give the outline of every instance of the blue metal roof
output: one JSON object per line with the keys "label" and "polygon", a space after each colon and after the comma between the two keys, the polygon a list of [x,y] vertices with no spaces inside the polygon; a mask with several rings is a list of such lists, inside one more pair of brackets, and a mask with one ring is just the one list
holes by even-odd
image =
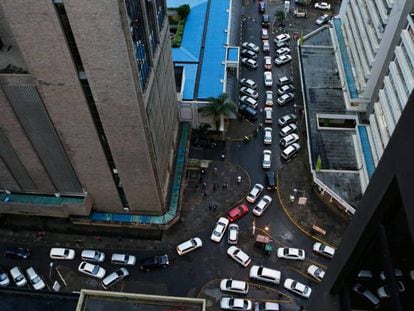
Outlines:
{"label": "blue metal roof", "polygon": [[191,64],[181,63],[177,63],[174,65],[184,67],[184,71],[183,74],[185,79],[184,81],[183,96],[183,100],[193,100],[194,98],[194,94],[195,88],[198,63]]}
{"label": "blue metal roof", "polygon": [[208,16],[208,22],[204,46],[205,46],[202,64],[199,85],[198,98],[203,99],[210,97],[218,97],[223,91],[223,84],[221,81],[224,77],[225,66],[223,62],[226,58],[226,53],[227,33],[227,29],[230,16],[228,12],[229,8],[229,0],[210,0],[210,8]]}
{"label": "blue metal roof", "polygon": [[227,60],[230,61],[238,62],[239,58],[239,49],[235,47],[231,47],[233,48],[228,48],[228,51]]}
{"label": "blue metal roof", "polygon": [[367,130],[365,125],[358,125],[357,127],[358,129],[360,141],[362,148],[363,153],[367,171],[370,178],[371,178],[375,170],[375,165],[372,153],[372,150],[369,141]]}
{"label": "blue metal roof", "polygon": [[338,18],[333,18],[333,22],[339,46],[339,48],[345,73],[349,92],[351,98],[358,98],[358,95],[355,83],[354,77],[353,77],[351,65],[348,53],[347,52],[345,41],[341,26],[341,20]]}

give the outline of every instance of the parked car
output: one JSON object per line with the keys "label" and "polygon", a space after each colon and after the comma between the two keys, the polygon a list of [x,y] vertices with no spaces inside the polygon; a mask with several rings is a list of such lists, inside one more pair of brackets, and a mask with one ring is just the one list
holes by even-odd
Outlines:
{"label": "parked car", "polygon": [[18,247],[6,247],[3,253],[5,257],[7,257],[15,259],[26,259],[30,257],[30,250],[26,248]]}
{"label": "parked car", "polygon": [[51,248],[50,253],[50,258],[60,260],[73,260],[75,257],[75,250],[66,248]]}
{"label": "parked car", "polygon": [[294,100],[294,94],[292,93],[287,93],[277,98],[277,101],[278,105],[283,106]]}
{"label": "parked car", "polygon": [[271,302],[255,302],[253,311],[278,311],[280,310],[280,306],[279,303]]}
{"label": "parked car", "polygon": [[281,272],[277,270],[264,267],[264,266],[253,265],[250,269],[249,276],[250,278],[270,283],[275,284],[279,284],[281,279]]}
{"label": "parked car", "polygon": [[107,276],[102,280],[101,284],[104,289],[107,289],[116,284],[120,282],[124,279],[129,276],[129,271],[125,268],[123,267],[113,272]]}
{"label": "parked car", "polygon": [[[390,296],[390,291],[388,286],[386,285],[377,289],[377,293],[378,297],[382,299],[389,298]],[[401,293],[405,291],[405,287],[402,281],[397,281],[396,283],[398,291],[399,292]]]}
{"label": "parked car", "polygon": [[242,49],[240,53],[240,54],[246,58],[252,59],[255,60],[257,59],[257,54],[251,50],[246,49]]}
{"label": "parked car", "polygon": [[323,244],[319,242],[317,242],[313,244],[313,251],[317,254],[321,255],[328,258],[332,258],[333,257],[335,253],[335,249],[327,245]]}
{"label": "parked car", "polygon": [[240,218],[249,212],[249,211],[248,207],[244,204],[241,204],[236,207],[230,210],[227,214],[227,219],[230,221],[228,222],[233,222]]}
{"label": "parked car", "polygon": [[132,255],[128,254],[120,253],[113,253],[111,257],[111,262],[112,264],[125,265],[130,265],[132,266],[136,264],[136,257]]}
{"label": "parked car", "polygon": [[258,217],[262,215],[270,205],[272,201],[272,198],[269,196],[268,195],[264,195],[261,199],[256,205],[253,209],[252,212],[254,215],[258,216]]}
{"label": "parked car", "polygon": [[358,283],[353,286],[352,290],[356,293],[374,308],[376,309],[377,308],[380,306],[380,301],[378,297],[368,289],[366,288],[362,285]]}
{"label": "parked car", "polygon": [[[394,278],[399,279],[403,278],[403,273],[401,269],[395,268],[394,271]],[[380,279],[383,281],[387,280],[386,279],[386,276],[384,271],[381,271],[379,275]]]}
{"label": "parked car", "polygon": [[261,23],[262,27],[267,28],[269,27],[270,23],[270,19],[268,14],[264,14],[263,16],[262,14]]}
{"label": "parked car", "polygon": [[264,1],[260,1],[262,2],[259,2],[258,6],[259,10],[259,13],[265,13],[266,7],[266,3]]}
{"label": "parked car", "polygon": [[2,287],[6,287],[10,284],[10,280],[7,273],[3,268],[3,267],[0,266],[0,286]]}
{"label": "parked car", "polygon": [[177,244],[176,250],[177,252],[180,256],[188,253],[195,250],[196,249],[202,247],[202,241],[200,238],[196,237],[194,238],[192,238],[178,245]]}
{"label": "parked car", "polygon": [[297,127],[296,124],[292,123],[290,123],[281,129],[279,133],[280,135],[280,136],[284,137],[292,133],[297,131]]}
{"label": "parked car", "polygon": [[271,168],[272,152],[271,150],[264,150],[263,153],[262,168],[266,169],[270,169]]}
{"label": "parked car", "polygon": [[243,78],[240,80],[240,84],[244,86],[248,87],[252,89],[256,89],[257,87],[257,85],[255,81],[251,79],[245,78]]}
{"label": "parked car", "polygon": [[254,122],[256,119],[257,121],[258,113],[254,108],[249,105],[245,104],[243,104],[239,106],[238,111],[240,114],[248,119],[252,122]]}
{"label": "parked car", "polygon": [[101,279],[105,276],[106,272],[106,270],[98,265],[93,264],[83,261],[79,264],[78,271],[87,275],[93,277],[100,279]]}
{"label": "parked car", "polygon": [[222,297],[220,300],[220,308],[224,310],[236,310],[245,311],[251,310],[252,306],[252,302],[249,300],[240,298],[226,297]]}
{"label": "parked car", "polygon": [[247,267],[251,262],[251,258],[244,252],[239,248],[235,246],[230,246],[227,251],[227,254],[242,266]]}
{"label": "parked car", "polygon": [[287,124],[294,123],[296,121],[297,117],[295,114],[288,114],[286,115],[285,115],[279,119],[278,118],[278,122],[279,126],[283,127],[287,125]]}
{"label": "parked car", "polygon": [[371,280],[373,276],[372,271],[364,269],[359,271],[356,277],[357,280]]}
{"label": "parked car", "polygon": [[257,61],[251,58],[242,58],[241,60],[242,64],[248,67],[255,69],[258,67]]}
{"label": "parked car", "polygon": [[272,144],[272,128],[268,127],[264,128],[264,144]]}
{"label": "parked car", "polygon": [[274,42],[277,46],[281,44],[282,43],[284,43],[289,42],[290,38],[290,35],[286,33],[282,33],[284,34],[281,34],[275,37]]}
{"label": "parked car", "polygon": [[105,254],[102,252],[97,250],[93,250],[87,249],[85,250],[83,250],[81,254],[81,259],[85,261],[96,262],[100,263],[104,261],[105,259]]}
{"label": "parked car", "polygon": [[255,109],[257,108],[258,104],[258,102],[256,100],[249,96],[245,95],[240,97],[240,102],[244,104],[246,104],[250,106]]}
{"label": "parked car", "polygon": [[292,56],[289,54],[284,54],[286,55],[281,55],[275,58],[275,61],[274,61],[276,65],[282,65],[288,63],[292,60]]}
{"label": "parked car", "polygon": [[266,172],[265,175],[265,183],[267,190],[275,190],[276,188],[276,180],[275,173],[273,172]]}
{"label": "parked car", "polygon": [[291,78],[287,76],[283,76],[279,78],[277,82],[278,85],[281,86],[288,84],[292,84],[293,82],[292,78]]}
{"label": "parked car", "polygon": [[217,222],[210,237],[212,241],[219,243],[222,239],[224,235],[226,230],[229,223],[229,221],[227,218],[221,217],[220,217]]}
{"label": "parked car", "polygon": [[35,290],[41,290],[45,288],[47,286],[41,276],[37,273],[33,267],[28,267],[30,268],[26,269],[26,274],[30,283]]}
{"label": "parked car", "polygon": [[259,184],[255,184],[254,186],[246,198],[247,201],[251,203],[254,203],[260,195],[262,192],[264,188],[263,185]]}
{"label": "parked car", "polygon": [[329,16],[328,14],[323,14],[323,15],[317,18],[315,22],[315,24],[319,26],[324,24],[328,22],[330,17]]}
{"label": "parked car", "polygon": [[264,110],[264,123],[268,124],[272,124],[273,122],[273,109],[270,107],[265,107]]}
{"label": "parked car", "polygon": [[294,86],[291,84],[287,84],[285,85],[284,85],[278,88],[277,93],[278,95],[282,95],[287,93],[295,91],[294,90]]}
{"label": "parked car", "polygon": [[284,137],[280,140],[280,145],[284,148],[285,148],[294,143],[298,141],[299,141],[299,137],[295,132]]}
{"label": "parked car", "polygon": [[293,260],[304,260],[305,258],[305,251],[302,249],[285,247],[281,247],[277,249],[277,257],[279,258]]}
{"label": "parked car", "polygon": [[281,154],[281,158],[287,161],[291,160],[292,158],[296,156],[300,148],[300,145],[297,143],[293,143],[283,150]]}
{"label": "parked car", "polygon": [[242,295],[248,294],[249,289],[249,285],[247,282],[243,281],[236,280],[230,279],[222,279],[220,283],[220,290],[226,292],[230,292],[240,294],[244,294]]}
{"label": "parked car", "polygon": [[320,281],[322,280],[325,274],[325,271],[321,268],[315,265],[310,265],[307,270],[308,274],[309,274],[317,280]]}
{"label": "parked car", "polygon": [[261,31],[261,39],[263,40],[267,40],[269,39],[269,35],[268,30],[267,28],[262,28]]}
{"label": "parked car", "polygon": [[275,52],[275,53],[277,57],[283,55],[290,54],[291,51],[290,48],[286,47],[284,47],[277,49]]}
{"label": "parked car", "polygon": [[273,106],[273,92],[271,91],[266,91],[265,94],[265,105],[268,106]]}
{"label": "parked car", "polygon": [[325,10],[329,10],[331,9],[331,5],[325,2],[318,2],[316,3],[315,3],[314,7],[317,9]]}
{"label": "parked car", "polygon": [[[266,87],[272,87],[273,83],[272,73],[269,71],[265,71],[264,74],[264,83]],[[271,67],[270,68],[271,70]]]}
{"label": "parked car", "polygon": [[251,97],[254,99],[257,99],[259,96],[258,92],[255,90],[244,86],[240,88],[240,93]]}
{"label": "parked car", "polygon": [[270,50],[270,44],[269,40],[262,40],[262,48],[263,52],[269,52]]}
{"label": "parked car", "polygon": [[140,270],[145,271],[149,271],[154,269],[163,268],[167,268],[169,265],[169,258],[167,254],[163,254],[165,255],[160,255],[144,258],[146,259],[141,260],[140,266]]}
{"label": "parked car", "polygon": [[264,69],[267,70],[271,70],[272,68],[272,60],[270,56],[265,56],[264,59]]}
{"label": "parked car", "polygon": [[310,297],[312,290],[311,288],[305,285],[290,278],[287,278],[284,283],[284,287],[288,290],[293,292],[303,297],[308,298]]}
{"label": "parked car", "polygon": [[233,224],[233,223],[229,225],[228,234],[228,244],[237,244],[238,240],[239,231],[239,227],[237,224]]}
{"label": "parked car", "polygon": [[259,48],[258,46],[253,43],[249,42],[243,42],[242,44],[242,48],[248,49],[256,53],[258,53],[260,49]]}
{"label": "parked car", "polygon": [[297,18],[307,18],[307,12],[306,10],[302,10],[296,9],[293,11],[293,15]]}
{"label": "parked car", "polygon": [[15,266],[10,271],[11,278],[18,287],[22,287],[27,285],[27,281],[25,277],[20,268],[21,267]]}

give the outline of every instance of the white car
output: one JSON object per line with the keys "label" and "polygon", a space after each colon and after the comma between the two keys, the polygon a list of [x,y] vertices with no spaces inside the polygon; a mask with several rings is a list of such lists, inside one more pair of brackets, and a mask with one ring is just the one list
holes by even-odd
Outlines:
{"label": "white car", "polygon": [[264,110],[264,123],[272,124],[273,122],[273,109],[270,107],[265,107]]}
{"label": "white car", "polygon": [[240,298],[226,297],[222,297],[220,301],[220,308],[224,310],[236,310],[245,311],[251,310],[252,306],[252,302],[249,300]]}
{"label": "white car", "polygon": [[78,271],[87,275],[93,277],[100,279],[101,279],[105,276],[106,272],[106,270],[98,265],[93,264],[83,261],[79,264]]}
{"label": "white car", "polygon": [[272,144],[272,128],[268,127],[264,128],[264,144],[268,144],[266,145]]}
{"label": "white car", "polygon": [[248,105],[255,109],[257,108],[258,104],[258,102],[254,99],[251,97],[244,95],[240,97],[240,102]]}
{"label": "white car", "polygon": [[271,168],[272,152],[271,150],[264,150],[263,153],[262,168],[266,169],[270,169]]}
{"label": "white car", "polygon": [[236,280],[230,279],[222,279],[220,283],[220,290],[226,292],[231,292],[239,294],[247,294],[249,289],[249,285],[247,282],[243,281]]}
{"label": "white car", "polygon": [[329,20],[329,15],[327,14],[325,14],[323,15],[318,18],[317,19],[315,22],[315,24],[319,26],[324,24],[328,22]]}
{"label": "white car", "polygon": [[296,121],[297,117],[295,114],[288,114],[278,119],[278,124],[283,127],[290,123],[292,123]]}
{"label": "white car", "polygon": [[283,106],[290,102],[294,100],[294,94],[290,92],[288,93],[286,93],[281,96],[277,98],[277,101],[278,105]]}
{"label": "white car", "polygon": [[319,281],[321,281],[323,278],[325,274],[325,271],[319,267],[315,265],[310,265],[307,270],[308,274],[309,274],[313,277]]}
{"label": "white car", "polygon": [[216,225],[211,235],[211,240],[218,243],[221,242],[222,239],[229,224],[229,220],[227,218],[221,217],[220,217],[216,224]]}
{"label": "white car", "polygon": [[[378,297],[382,299],[391,297],[390,296],[390,294],[388,286],[383,286],[379,288],[378,287],[377,291]],[[401,293],[405,291],[405,287],[402,281],[397,281],[396,283],[398,291]]]}
{"label": "white car", "polygon": [[287,76],[283,76],[278,79],[277,83],[279,86],[283,86],[284,85],[293,83],[293,81],[291,77]]}
{"label": "white car", "polygon": [[269,39],[269,35],[268,30],[269,29],[263,28],[261,30],[261,39],[265,40]]}
{"label": "white car", "polygon": [[274,61],[276,65],[282,65],[287,63],[291,61],[292,60],[292,56],[289,54],[284,54],[286,55],[281,55],[275,58],[275,61]]}
{"label": "white car", "polygon": [[50,253],[50,258],[54,259],[63,260],[73,260],[75,256],[75,250],[66,248],[51,248]]}
{"label": "white car", "polygon": [[264,188],[264,186],[260,184],[255,184],[254,186],[246,198],[247,201],[251,203],[254,203],[260,195],[262,192]]}
{"label": "white car", "polygon": [[41,290],[45,288],[46,286],[45,282],[43,280],[39,274],[35,271],[33,267],[29,267],[26,271],[26,274],[28,278],[30,283],[35,290]]}
{"label": "white car", "polygon": [[259,48],[258,46],[253,43],[249,42],[243,42],[242,44],[242,48],[245,48],[251,50],[256,53],[258,53],[260,49]]}
{"label": "white car", "polygon": [[275,51],[277,57],[278,56],[284,55],[286,54],[290,54],[291,51],[290,48],[286,47],[281,47],[283,48],[280,48]]}
{"label": "white car", "polygon": [[124,265],[128,265],[132,266],[136,264],[136,257],[132,255],[123,253],[113,253],[111,257],[111,263],[113,264]]}
{"label": "white car", "polygon": [[289,124],[281,129],[279,133],[280,135],[280,136],[284,137],[292,133],[297,131],[297,127],[296,124],[292,123]]}
{"label": "white car", "polygon": [[87,261],[94,262],[98,262],[100,263],[104,261],[105,259],[105,255],[103,252],[96,250],[92,250],[86,249],[88,250],[83,250],[81,254],[81,259]]}
{"label": "white car", "polygon": [[251,262],[251,258],[244,252],[239,248],[235,246],[230,246],[227,251],[227,254],[242,266],[247,267]]}
{"label": "white car", "polygon": [[196,249],[201,247],[202,245],[202,241],[200,238],[196,237],[194,238],[192,238],[178,245],[176,248],[177,253],[181,256]]}
{"label": "white car", "polygon": [[272,60],[270,56],[265,56],[264,59],[264,69],[267,70],[271,70],[272,68]]}
{"label": "white car", "polygon": [[251,79],[246,78],[242,78],[240,81],[240,85],[241,83],[242,85],[250,88],[255,89],[257,88],[257,85],[255,81]]}
{"label": "white car", "polygon": [[258,99],[259,95],[257,91],[253,89],[246,87],[241,87],[240,89],[240,93],[251,97],[254,99]]}
{"label": "white car", "polygon": [[281,158],[287,161],[291,160],[294,156],[295,157],[300,149],[300,145],[297,143],[293,143],[284,149],[281,154]]}
{"label": "white car", "polygon": [[311,288],[301,283],[289,278],[287,278],[284,283],[284,287],[288,290],[289,290],[303,297],[308,298],[310,297],[312,290]]}
{"label": "white car", "polygon": [[280,141],[280,145],[284,148],[285,148],[298,141],[299,141],[299,136],[297,134],[293,133],[283,137]]}
{"label": "white car", "polygon": [[270,50],[270,44],[269,40],[262,40],[262,48],[263,52],[269,52]]}
{"label": "white car", "polygon": [[250,50],[246,49],[242,49],[240,53],[242,56],[256,60],[257,58],[257,54],[254,52]]}
{"label": "white car", "polygon": [[333,257],[335,253],[335,249],[327,245],[323,244],[319,242],[317,242],[313,244],[313,251],[318,254],[328,258],[332,258]]}
{"label": "white car", "polygon": [[254,307],[254,311],[278,311],[280,310],[280,306],[279,303],[271,302],[255,302]]}
{"label": "white car", "polygon": [[272,87],[273,83],[272,73],[269,71],[265,71],[264,74],[264,82],[265,86],[270,87]]}
{"label": "white car", "polygon": [[129,276],[129,271],[125,268],[123,267],[111,273],[102,280],[101,284],[104,289],[107,289],[112,286],[120,282],[125,278]]}
{"label": "white car", "polygon": [[261,216],[270,205],[272,201],[272,199],[270,196],[266,195],[264,195],[254,208],[252,211],[253,214],[257,216]]}
{"label": "white car", "polygon": [[280,43],[282,43],[286,42],[290,40],[290,35],[286,33],[282,34],[281,34],[275,37],[274,41],[276,45],[280,45]]}
{"label": "white car", "polygon": [[255,69],[258,67],[258,64],[256,60],[249,58],[242,58],[241,60],[242,64],[247,66],[248,67]]}
{"label": "white car", "polygon": [[239,230],[239,226],[236,224],[231,224],[229,225],[228,234],[228,244],[237,244],[238,240]]}
{"label": "white car", "polygon": [[268,106],[273,106],[273,92],[271,91],[266,91],[265,94],[265,105]]}
{"label": "white car", "polygon": [[15,283],[18,287],[22,287],[27,285],[27,280],[19,267],[15,266],[10,271],[11,278],[12,278]]}
{"label": "white car", "polygon": [[294,88],[292,84],[287,84],[283,86],[282,85],[279,89],[278,87],[277,93],[278,95],[282,95],[289,92],[293,92],[294,90]]}
{"label": "white car", "polygon": [[305,251],[302,249],[294,248],[282,247],[277,249],[277,256],[278,258],[294,260],[304,260],[305,258]]}
{"label": "white car", "polygon": [[325,2],[318,2],[316,3],[315,3],[314,7],[318,9],[325,10],[329,10],[331,9],[331,5]]}
{"label": "white car", "polygon": [[10,284],[10,280],[8,276],[6,271],[0,266],[0,286],[2,287],[6,287]]}
{"label": "white car", "polygon": [[275,284],[279,284],[281,279],[281,272],[277,270],[272,269],[261,266],[253,265],[250,269],[249,276],[250,278],[270,283]]}

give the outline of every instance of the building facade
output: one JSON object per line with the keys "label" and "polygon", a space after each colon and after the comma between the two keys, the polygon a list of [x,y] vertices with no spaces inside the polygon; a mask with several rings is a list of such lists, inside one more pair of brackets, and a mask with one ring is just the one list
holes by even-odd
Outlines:
{"label": "building facade", "polygon": [[[19,1],[5,0],[0,3],[0,36],[1,40],[0,61],[0,139],[2,146],[0,153],[0,188],[5,193],[13,195],[12,200],[5,198],[1,204],[4,212],[55,216],[86,215],[92,210],[111,213],[124,212],[135,214],[159,215],[165,213],[178,129],[176,96],[165,0],[90,1],[64,0]],[[47,207],[47,196],[58,198],[76,197],[87,198],[80,206],[67,209],[65,203],[61,204],[63,212],[56,209],[52,214]],[[33,200],[31,196],[44,196],[43,200]]]}

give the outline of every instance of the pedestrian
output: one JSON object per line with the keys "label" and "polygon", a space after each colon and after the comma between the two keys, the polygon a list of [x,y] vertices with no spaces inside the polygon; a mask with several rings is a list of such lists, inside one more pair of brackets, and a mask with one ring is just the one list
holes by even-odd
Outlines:
{"label": "pedestrian", "polygon": [[208,207],[209,209],[210,212],[212,209],[212,205],[210,203]]}
{"label": "pedestrian", "polygon": [[207,196],[207,192],[204,191],[203,196],[206,197]]}
{"label": "pedestrian", "polygon": [[217,185],[215,182],[213,185],[213,191],[214,193],[217,189]]}
{"label": "pedestrian", "polygon": [[202,185],[204,190],[205,188],[206,190],[207,184],[205,181]]}
{"label": "pedestrian", "polygon": [[213,211],[215,212],[217,208],[217,205],[215,203],[213,206]]}
{"label": "pedestrian", "polygon": [[217,175],[217,167],[214,167],[213,171],[214,169],[214,175]]}
{"label": "pedestrian", "polygon": [[224,162],[225,157],[224,153],[223,155],[222,153],[221,158]]}

